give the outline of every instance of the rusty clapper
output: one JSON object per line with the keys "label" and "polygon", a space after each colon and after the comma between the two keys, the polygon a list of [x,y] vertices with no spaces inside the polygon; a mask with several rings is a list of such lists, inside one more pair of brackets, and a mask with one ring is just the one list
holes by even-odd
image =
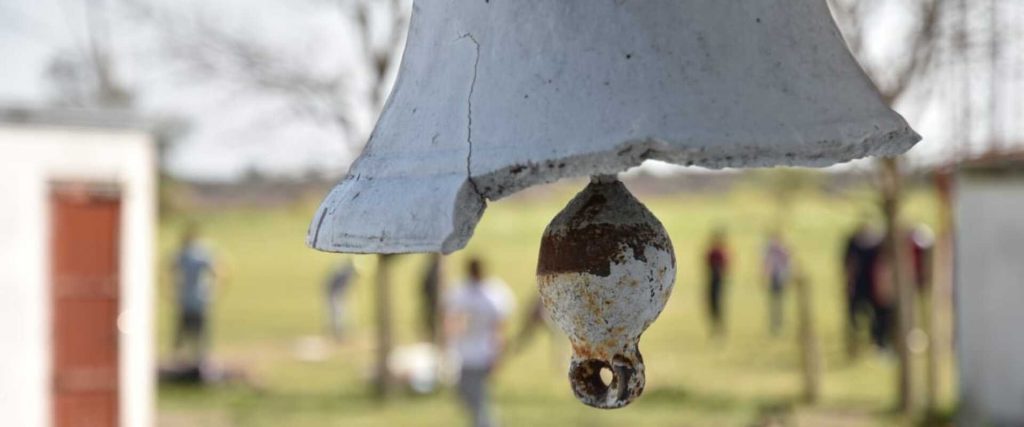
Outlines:
{"label": "rusty clapper", "polygon": [[[572,390],[580,401],[592,407],[610,409],[626,406],[641,394],[645,385],[645,368],[638,346],[640,336],[662,311],[671,293],[675,278],[676,264],[672,244],[664,228],[657,218],[614,177],[605,176],[594,178],[548,226],[542,239],[537,275],[541,299],[551,317],[568,336],[573,348],[569,377]],[[604,368],[612,372],[612,380],[607,385],[599,375]]]}

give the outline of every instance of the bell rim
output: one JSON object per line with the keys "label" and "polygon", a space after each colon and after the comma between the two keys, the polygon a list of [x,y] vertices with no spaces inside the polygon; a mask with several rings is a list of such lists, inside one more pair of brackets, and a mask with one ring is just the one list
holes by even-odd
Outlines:
{"label": "bell rim", "polygon": [[873,132],[859,141],[838,143],[843,154],[835,155],[837,147],[821,145],[820,154],[812,151],[792,155],[760,146],[748,147],[749,157],[737,156],[736,146],[720,147],[721,154],[708,147],[698,152],[710,161],[688,163],[690,159],[672,155],[671,151],[658,151],[667,143],[654,139],[642,139],[623,143],[618,148],[629,151],[622,156],[609,156],[604,150],[600,151],[547,159],[533,167],[527,167],[517,172],[513,170],[524,166],[511,166],[479,175],[468,176],[464,170],[431,175],[448,177],[459,188],[451,192],[443,209],[451,214],[450,229],[438,237],[415,239],[394,235],[384,236],[342,230],[331,237],[321,232],[322,225],[340,212],[344,215],[348,211],[345,200],[337,200],[337,189],[348,184],[359,186],[389,186],[400,192],[418,184],[425,177],[415,174],[367,179],[356,170],[347,175],[325,199],[314,218],[307,236],[307,245],[320,251],[357,254],[450,253],[463,249],[468,243],[486,208],[486,201],[496,201],[532,186],[555,182],[563,179],[624,172],[649,160],[659,160],[689,166],[699,166],[712,169],[786,166],[821,167],[871,156],[890,156],[904,153],[922,139],[905,123],[893,130]]}

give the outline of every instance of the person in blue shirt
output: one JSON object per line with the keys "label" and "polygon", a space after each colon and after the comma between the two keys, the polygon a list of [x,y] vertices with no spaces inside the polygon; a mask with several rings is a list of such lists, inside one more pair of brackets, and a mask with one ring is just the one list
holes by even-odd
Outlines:
{"label": "person in blue shirt", "polygon": [[213,288],[217,275],[217,270],[212,256],[208,249],[199,242],[199,228],[194,224],[190,224],[183,234],[181,246],[175,255],[172,267],[175,287],[177,294],[178,322],[174,339],[174,353],[179,356],[187,344],[191,346],[192,352],[189,362],[198,367],[204,362],[209,345],[209,336],[207,323],[208,313]]}

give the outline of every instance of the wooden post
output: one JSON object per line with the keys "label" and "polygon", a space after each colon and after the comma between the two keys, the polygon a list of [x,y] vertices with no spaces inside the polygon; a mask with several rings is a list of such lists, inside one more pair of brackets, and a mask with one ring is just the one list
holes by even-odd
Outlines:
{"label": "wooden post", "polygon": [[907,268],[905,243],[899,225],[902,177],[898,158],[891,157],[881,159],[882,206],[886,224],[885,255],[892,274],[893,287],[896,293],[896,314],[897,326],[895,334],[895,343],[899,358],[898,379],[898,408],[905,413],[913,409],[913,394],[912,358],[907,339],[913,327],[914,319],[913,303],[915,296],[913,285],[906,277]]}
{"label": "wooden post", "polygon": [[941,327],[941,313],[950,309],[947,297],[952,289],[953,241],[953,223],[952,175],[949,171],[939,171],[935,177],[935,184],[939,198],[939,223],[930,259],[931,263],[925,271],[930,271],[929,278],[927,300],[930,308],[925,318],[928,322],[927,329],[929,340],[927,359],[926,384],[926,409],[933,414],[938,406],[938,391],[940,387],[940,368],[939,364],[941,353],[946,348],[944,343],[940,338],[940,333],[945,326]]}
{"label": "wooden post", "polygon": [[431,257],[437,256],[436,261],[431,258],[431,262],[437,262],[436,281],[436,294],[432,304],[434,328],[432,332],[433,334],[430,338],[437,349],[443,348],[444,344],[444,323],[445,319],[444,312],[444,305],[442,301],[445,294],[444,289],[445,279],[444,256],[440,254],[431,255]]}
{"label": "wooden post", "polygon": [[937,293],[934,287],[934,281],[930,281],[927,285],[924,295],[923,316],[924,325],[928,339],[925,379],[925,408],[928,413],[934,413],[937,407],[937,397],[939,385],[939,347],[938,308]]}
{"label": "wooden post", "polygon": [[388,365],[388,359],[391,352],[392,344],[390,279],[390,267],[391,255],[378,255],[378,261],[375,282],[376,328],[376,339],[377,343],[375,363],[375,379],[373,385],[373,396],[380,401],[386,400],[389,394],[391,382],[391,377]]}
{"label": "wooden post", "polygon": [[798,269],[794,282],[797,294],[798,312],[798,326],[799,332],[798,336],[801,356],[803,383],[803,398],[806,403],[816,403],[820,395],[820,379],[821,363],[819,347],[815,329],[811,298],[811,292],[807,283],[806,275]]}

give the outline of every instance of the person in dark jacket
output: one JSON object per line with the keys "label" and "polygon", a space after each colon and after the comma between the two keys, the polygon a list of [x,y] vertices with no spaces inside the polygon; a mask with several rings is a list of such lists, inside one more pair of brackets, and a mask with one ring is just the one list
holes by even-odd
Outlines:
{"label": "person in dark jacket", "polygon": [[866,222],[861,222],[848,238],[843,256],[843,264],[845,276],[845,291],[847,306],[847,351],[849,356],[854,356],[859,352],[858,337],[865,324],[867,319],[871,319],[871,331],[876,343],[883,339],[882,334],[884,328],[879,323],[886,323],[885,313],[876,312],[878,287],[877,280],[879,275],[882,244],[882,236],[871,229]]}
{"label": "person in dark jacket", "polygon": [[442,268],[442,256],[436,252],[428,256],[426,268],[424,270],[421,282],[421,287],[423,306],[422,312],[424,329],[429,341],[434,342],[438,340],[440,336],[440,331],[438,325],[442,316],[440,312],[440,299]]}

